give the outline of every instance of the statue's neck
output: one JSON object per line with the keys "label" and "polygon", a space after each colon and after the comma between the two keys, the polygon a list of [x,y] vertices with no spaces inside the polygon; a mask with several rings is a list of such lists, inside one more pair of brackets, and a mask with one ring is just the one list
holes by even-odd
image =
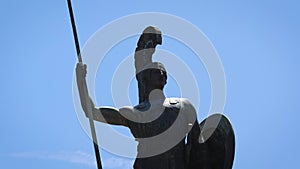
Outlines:
{"label": "statue's neck", "polygon": [[166,98],[164,93],[162,89],[153,89],[151,90],[147,90],[145,101],[152,103],[159,104],[163,104]]}

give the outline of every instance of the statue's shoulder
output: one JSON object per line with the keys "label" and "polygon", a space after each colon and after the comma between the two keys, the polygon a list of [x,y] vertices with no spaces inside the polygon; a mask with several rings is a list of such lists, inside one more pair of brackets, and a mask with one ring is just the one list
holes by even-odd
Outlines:
{"label": "statue's shoulder", "polygon": [[192,103],[186,98],[178,98],[172,97],[174,98],[166,98],[164,104],[165,107],[170,107],[185,108],[193,107]]}
{"label": "statue's shoulder", "polygon": [[164,107],[171,108],[176,108],[180,109],[181,107],[181,98],[166,98],[164,102]]}
{"label": "statue's shoulder", "polygon": [[191,102],[191,101],[186,98],[181,98],[181,107],[186,111],[190,113],[196,113],[196,112],[195,108]]}
{"label": "statue's shoulder", "polygon": [[193,107],[192,103],[186,98],[166,98],[165,102],[164,103],[165,106],[168,107],[173,107],[184,108]]}

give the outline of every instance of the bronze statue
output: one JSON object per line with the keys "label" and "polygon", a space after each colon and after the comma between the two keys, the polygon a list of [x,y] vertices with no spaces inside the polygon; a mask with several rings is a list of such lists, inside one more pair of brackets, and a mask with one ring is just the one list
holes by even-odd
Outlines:
{"label": "bronze statue", "polygon": [[[229,134],[233,140],[228,140],[228,131],[232,131],[231,126],[227,126],[226,131],[222,128],[230,122],[223,120],[224,125],[218,128],[218,133],[209,138],[207,142],[199,143],[199,138],[201,138],[201,127],[198,123],[195,109],[188,99],[180,98],[166,98],[163,91],[164,87],[167,82],[167,71],[162,63],[152,61],[152,56],[155,51],[155,47],[162,43],[161,31],[157,27],[149,26],[143,32],[138,41],[135,56],[136,78],[138,82],[139,94],[139,105],[132,107],[128,106],[120,108],[104,107],[97,108],[91,101],[94,120],[110,124],[128,127],[135,138],[138,142],[137,153],[137,157],[134,164],[134,169],[201,169],[224,168],[228,169],[232,167],[233,155],[230,162],[226,159],[226,151],[223,146],[229,142],[233,143],[228,150],[232,155],[232,146],[234,147],[234,137],[233,132]],[[76,68],[76,74],[79,91],[82,107],[88,118],[87,107],[84,101],[83,86],[80,84],[86,84],[85,80],[86,72],[86,65],[79,63]],[[212,161],[211,158],[216,159],[215,154],[212,150],[217,146],[214,145],[219,145],[221,151],[215,150],[222,155],[221,161]],[[154,138],[159,135],[163,135],[167,131],[168,133],[167,137],[162,137],[159,142],[147,141],[147,138]],[[167,147],[171,141],[175,142],[171,147]],[[218,140],[220,144],[215,143],[215,138],[223,140]],[[225,162],[229,163],[226,168],[221,166],[225,166]],[[188,135],[187,144],[185,141]],[[224,139],[227,139],[225,144]],[[157,151],[162,149],[163,151]]]}

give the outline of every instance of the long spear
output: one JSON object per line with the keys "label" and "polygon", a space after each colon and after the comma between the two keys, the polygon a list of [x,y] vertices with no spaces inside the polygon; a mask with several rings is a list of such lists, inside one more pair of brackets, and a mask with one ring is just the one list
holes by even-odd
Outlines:
{"label": "long spear", "polygon": [[[85,105],[87,106],[89,117],[89,123],[90,125],[93,142],[96,159],[97,163],[97,167],[98,169],[102,169],[101,161],[97,138],[94,124],[93,117],[92,109],[90,101],[88,99],[88,90],[86,85],[82,85],[84,86],[83,91],[83,93],[85,97]],[[80,63],[82,63],[82,59],[80,49],[80,47],[77,34],[75,21],[72,7],[71,0],[67,0],[70,17],[72,26],[73,34],[74,37],[77,54],[79,64]]]}

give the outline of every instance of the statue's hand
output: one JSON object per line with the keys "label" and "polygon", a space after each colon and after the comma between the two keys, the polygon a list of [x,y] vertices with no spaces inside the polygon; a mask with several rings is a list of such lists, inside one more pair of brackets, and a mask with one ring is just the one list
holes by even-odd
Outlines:
{"label": "statue's hand", "polygon": [[85,78],[87,73],[87,68],[86,64],[81,63],[77,63],[76,70],[77,77],[81,78]]}

